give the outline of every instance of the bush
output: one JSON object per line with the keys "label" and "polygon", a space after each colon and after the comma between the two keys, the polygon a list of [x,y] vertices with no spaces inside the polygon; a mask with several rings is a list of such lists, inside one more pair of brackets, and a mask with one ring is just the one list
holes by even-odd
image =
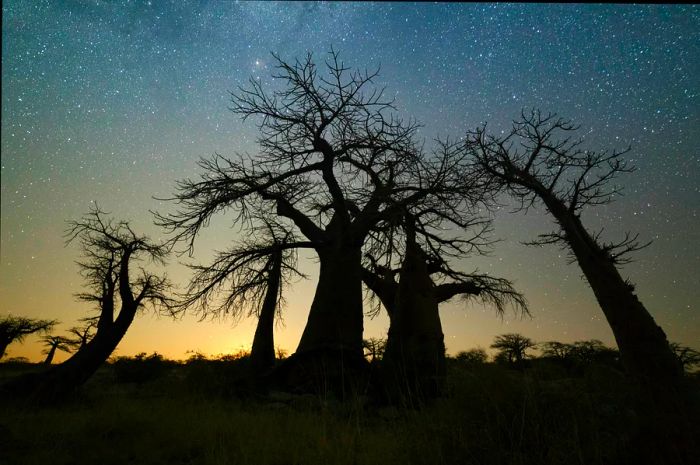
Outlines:
{"label": "bush", "polygon": [[459,362],[463,364],[470,365],[479,365],[483,364],[488,360],[488,356],[485,350],[481,348],[475,348],[467,351],[462,351],[456,354],[455,359]]}
{"label": "bush", "polygon": [[133,357],[118,357],[112,363],[116,383],[131,383],[142,384],[162,377],[175,362],[165,360],[162,355],[155,352],[148,356],[144,353],[140,353]]}

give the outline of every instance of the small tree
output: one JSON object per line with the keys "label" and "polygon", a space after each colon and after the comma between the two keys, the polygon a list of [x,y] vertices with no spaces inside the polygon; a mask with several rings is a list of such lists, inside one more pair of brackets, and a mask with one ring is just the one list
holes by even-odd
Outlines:
{"label": "small tree", "polygon": [[511,364],[522,365],[523,362],[528,355],[526,350],[536,347],[536,345],[531,339],[516,333],[510,333],[496,336],[493,343],[490,347],[496,349],[499,351],[496,356],[496,359],[505,361]]}
{"label": "small tree", "polygon": [[540,344],[541,351],[543,357],[553,358],[562,361],[569,360],[574,350],[573,344],[562,343],[557,341],[549,341]]}
{"label": "small tree", "polygon": [[7,346],[13,342],[22,342],[26,336],[39,332],[49,332],[58,322],[55,320],[49,320],[33,319],[25,317],[17,317],[10,315],[0,317],[0,360],[4,356]]}
{"label": "small tree", "polygon": [[72,349],[72,340],[68,338],[61,336],[46,335],[42,337],[42,341],[46,347],[42,353],[47,355],[43,363],[50,366],[57,350],[60,350],[66,352],[70,352]]}
{"label": "small tree", "polygon": [[475,348],[465,351],[461,351],[456,354],[455,359],[460,362],[464,363],[468,365],[479,365],[484,364],[488,360],[488,356],[486,352],[483,348]]}

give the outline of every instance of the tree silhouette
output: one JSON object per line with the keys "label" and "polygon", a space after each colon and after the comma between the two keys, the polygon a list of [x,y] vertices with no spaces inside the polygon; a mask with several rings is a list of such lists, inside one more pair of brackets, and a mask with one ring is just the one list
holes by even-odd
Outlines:
{"label": "tree silhouette", "polygon": [[490,347],[496,349],[499,351],[496,356],[497,361],[504,361],[511,364],[522,365],[527,355],[526,351],[529,349],[534,348],[536,345],[531,339],[516,333],[509,333],[497,336],[496,337]]}
{"label": "tree silhouette", "polygon": [[180,208],[173,214],[157,215],[158,223],[170,229],[173,241],[184,241],[191,252],[197,235],[215,213],[233,210],[235,223],[248,226],[261,211],[272,212],[290,223],[309,243],[318,256],[320,267],[319,279],[305,328],[295,354],[286,361],[288,365],[304,360],[323,359],[334,365],[334,370],[344,376],[343,366],[367,366],[362,354],[363,310],[362,305],[362,248],[374,228],[385,219],[430,196],[437,198],[446,190],[454,190],[453,168],[437,155],[435,160],[426,158],[414,142],[417,124],[404,122],[390,114],[394,107],[381,91],[371,88],[377,72],[350,71],[332,50],[325,63],[325,73],[321,76],[310,54],[305,60],[288,63],[276,56],[276,72],[272,77],[282,85],[279,90],[267,92],[259,80],[251,79],[249,87],[232,94],[232,111],[245,119],[256,118],[258,122],[260,153],[255,157],[238,156],[231,160],[218,155],[198,163],[204,172],[200,181],[182,180],[174,199]]}
{"label": "tree silhouette", "polygon": [[[425,237],[425,231],[418,216],[405,214],[403,226],[405,246],[400,268],[392,269],[377,264],[376,260],[369,254],[370,267],[363,267],[363,279],[368,288],[379,298],[391,318],[383,365],[393,385],[399,389],[398,395],[407,401],[439,395],[443,390],[445,371],[445,353],[444,338],[439,313],[439,304],[460,295],[466,298],[475,297],[486,303],[493,304],[501,314],[507,304],[512,304],[517,309],[527,313],[526,300],[513,289],[510,281],[483,275],[462,273],[452,269],[441,255],[447,253],[445,248],[422,246],[418,243],[418,235]],[[431,234],[429,239],[449,245],[456,250],[450,254],[465,256],[472,248],[480,252],[485,243],[482,238],[489,226],[478,220],[479,230],[470,240],[460,239],[458,246],[444,235]],[[424,252],[426,247],[431,253]]]}
{"label": "tree silhouette", "polygon": [[486,352],[483,348],[476,348],[465,351],[460,351],[455,355],[455,359],[463,363],[470,365],[479,365],[483,364],[488,360],[488,356]]}
{"label": "tree silhouette", "polygon": [[363,339],[363,346],[365,353],[365,357],[369,359],[370,362],[374,362],[382,359],[386,346],[386,339],[378,338]]}
{"label": "tree silhouette", "polygon": [[212,264],[191,266],[195,272],[188,289],[179,305],[184,308],[192,306],[204,317],[210,316],[229,315],[236,319],[244,314],[257,316],[258,320],[250,355],[251,368],[254,375],[261,375],[275,365],[274,326],[275,315],[280,313],[283,302],[283,287],[295,276],[304,277],[297,269],[297,249],[309,247],[309,243],[300,241],[278,224],[266,220],[263,226],[255,229],[251,235],[254,239],[248,239],[231,249],[218,253]]}
{"label": "tree silhouette", "polygon": [[7,346],[13,342],[22,342],[26,336],[39,332],[46,332],[51,330],[58,322],[55,320],[49,320],[33,319],[25,317],[17,317],[10,315],[0,317],[0,360],[5,354]]}
{"label": "tree silhouette", "polygon": [[80,326],[71,327],[67,332],[73,336],[71,340],[71,345],[76,351],[84,348],[90,339],[94,336],[94,332],[96,328],[98,319],[94,317],[87,317],[80,320],[83,324]]}
{"label": "tree silhouette", "polygon": [[548,341],[540,344],[542,356],[555,359],[562,361],[569,360],[571,357],[575,347],[571,344],[563,343],[556,341]]}
{"label": "tree silhouette", "polygon": [[670,346],[676,356],[683,367],[684,371],[689,371],[691,368],[700,366],[700,352],[689,347],[676,343],[671,343]]}
{"label": "tree silhouette", "polygon": [[606,362],[615,361],[618,357],[618,350],[605,346],[600,340],[592,339],[591,340],[577,341],[570,344],[554,341],[550,341],[540,344],[542,356],[555,359],[564,362],[576,362],[586,364],[596,362]]}
{"label": "tree silhouette", "polygon": [[79,221],[71,221],[66,235],[68,243],[78,241],[83,250],[84,259],[78,262],[88,291],[76,295],[80,300],[94,303],[98,311],[96,333],[84,347],[67,360],[44,373],[17,378],[2,386],[16,394],[28,395],[40,400],[50,400],[64,396],[84,383],[108,358],[124,336],[138,311],[149,306],[157,310],[164,310],[169,314],[173,303],[172,299],[167,295],[170,285],[166,277],[157,275],[142,267],[135,270],[135,264],[141,260],[162,265],[168,249],[164,245],[153,243],[148,237],[136,234],[127,222],[107,219],[99,207],[95,207]]}
{"label": "tree silhouette", "polygon": [[72,348],[72,340],[68,338],[62,336],[44,335],[41,340],[47,348],[42,352],[47,355],[43,363],[50,366],[57,350],[60,350],[66,352],[70,352]]}
{"label": "tree silhouette", "polygon": [[620,275],[617,266],[629,262],[629,254],[646,246],[638,241],[638,235],[627,234],[621,241],[610,243],[601,240],[601,232],[591,234],[582,223],[580,214],[586,208],[609,203],[619,188],[611,184],[619,175],[633,170],[621,157],[628,151],[597,152],[581,149],[581,140],[574,140],[571,135],[577,128],[570,122],[551,114],[545,116],[534,110],[515,121],[512,130],[503,136],[488,135],[484,126],[467,134],[465,146],[475,159],[479,174],[498,184],[520,201],[521,208],[526,210],[539,200],[558,223],[559,230],[542,236],[531,244],[560,244],[569,250],[573,261],[577,262],[591,287],[615,337],[625,369],[647,385],[676,387],[682,378],[680,366],[669,346],[666,336],[634,293],[634,287]]}

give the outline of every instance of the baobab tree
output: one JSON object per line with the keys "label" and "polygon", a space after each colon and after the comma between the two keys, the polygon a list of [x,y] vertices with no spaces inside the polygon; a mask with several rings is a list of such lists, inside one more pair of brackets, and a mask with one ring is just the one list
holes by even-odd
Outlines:
{"label": "baobab tree", "polygon": [[66,235],[68,243],[78,242],[83,250],[84,259],[78,263],[85,281],[86,292],[77,294],[78,299],[95,304],[98,314],[95,334],[86,345],[67,360],[43,373],[29,375],[12,380],[2,387],[6,390],[40,400],[50,400],[62,397],[82,385],[107,360],[124,336],[138,312],[149,307],[169,313],[173,306],[173,301],[168,295],[170,284],[167,278],[156,274],[137,264],[142,261],[162,265],[168,250],[166,246],[152,242],[148,237],[135,233],[127,222],[107,219],[104,212],[95,207],[79,221],[71,221]]}
{"label": "baobab tree", "polygon": [[226,315],[236,319],[244,315],[258,318],[250,355],[251,372],[255,377],[264,374],[275,365],[274,327],[275,317],[280,315],[283,304],[283,288],[295,277],[305,277],[297,268],[297,249],[310,247],[310,242],[298,240],[280,225],[266,219],[261,227],[253,229],[250,239],[246,239],[231,249],[217,253],[213,262],[207,265],[196,265],[190,266],[195,272],[187,291],[178,305],[183,308],[192,307],[204,318]]}
{"label": "baobab tree", "polygon": [[524,210],[540,201],[558,224],[558,231],[540,236],[532,245],[559,244],[570,251],[572,260],[578,263],[594,294],[611,328],[619,348],[623,365],[628,373],[647,385],[661,386],[661,390],[677,387],[682,377],[682,370],[668,343],[666,335],[634,293],[634,286],[621,276],[618,266],[629,262],[629,254],[647,246],[638,240],[638,235],[627,233],[623,239],[616,242],[605,242],[601,237],[602,232],[592,233],[582,224],[581,213],[586,209],[610,203],[619,190],[613,183],[621,174],[631,172],[632,168],[622,157],[628,150],[594,151],[582,149],[580,140],[572,138],[577,126],[552,114],[544,115],[537,111],[521,114],[520,119],[514,121],[512,129],[503,136],[489,135],[483,126],[467,134],[464,146],[472,155],[479,173],[500,186],[520,202]]}
{"label": "baobab tree", "polygon": [[387,371],[393,371],[388,377],[400,378],[392,381],[406,400],[434,397],[442,392],[445,374],[445,354],[444,337],[439,312],[439,305],[457,296],[467,299],[476,299],[485,304],[492,305],[500,315],[510,303],[516,311],[527,313],[527,306],[524,297],[514,289],[508,280],[485,275],[464,273],[454,270],[441,258],[428,255],[416,241],[415,232],[410,229],[406,236],[405,253],[399,269],[392,269],[377,265],[373,259],[371,268],[363,267],[363,279],[368,288],[378,297],[390,318],[390,324],[383,363]]}
{"label": "baobab tree", "polygon": [[41,339],[46,348],[44,349],[43,353],[47,355],[43,363],[50,366],[58,349],[65,352],[70,352],[72,348],[72,340],[63,336],[45,335]]}
{"label": "baobab tree", "polygon": [[522,365],[527,355],[527,350],[535,347],[536,345],[531,339],[516,333],[510,333],[501,335],[495,337],[493,342],[490,347],[500,350],[496,356],[496,360],[502,360],[515,365]]}
{"label": "baobab tree", "polygon": [[[417,124],[405,122],[390,114],[394,109],[392,102],[384,98],[382,91],[370,88],[378,72],[350,71],[340,60],[337,53],[331,52],[325,63],[325,73],[321,76],[310,54],[305,60],[288,63],[275,56],[277,73],[272,76],[281,84],[279,91],[267,92],[259,80],[252,79],[248,87],[232,94],[232,111],[245,119],[256,118],[260,134],[258,141],[260,151],[255,157],[237,156],[231,160],[218,155],[198,163],[204,172],[200,180],[182,180],[173,199],[179,205],[176,212],[157,216],[159,224],[171,230],[173,241],[184,241],[191,253],[195,239],[214,214],[233,210],[235,224],[248,225],[257,211],[269,211],[286,220],[309,242],[320,262],[319,279],[305,328],[295,354],[287,360],[288,364],[303,360],[327,360],[341,375],[348,366],[366,367],[362,352],[363,313],[362,302],[362,248],[371,230],[385,218],[422,199],[455,188],[447,185],[453,171],[448,164],[427,160],[414,142]],[[438,167],[431,171],[424,168],[430,164]]]}
{"label": "baobab tree", "polygon": [[3,357],[8,346],[13,342],[23,342],[24,338],[31,334],[50,331],[58,322],[55,320],[49,320],[35,319],[24,317],[18,317],[10,315],[0,316],[0,359]]}

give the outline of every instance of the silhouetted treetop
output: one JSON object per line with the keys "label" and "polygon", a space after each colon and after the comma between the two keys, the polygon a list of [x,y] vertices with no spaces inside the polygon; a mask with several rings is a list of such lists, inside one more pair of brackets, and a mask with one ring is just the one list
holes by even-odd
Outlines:
{"label": "silhouetted treetop", "polygon": [[453,143],[438,143],[432,157],[426,157],[415,141],[417,123],[403,121],[392,114],[394,104],[383,97],[383,93],[372,85],[376,72],[351,71],[340,61],[336,52],[331,52],[325,64],[326,75],[321,77],[311,55],[290,65],[275,55],[277,66],[273,78],[281,82],[281,89],[268,92],[258,80],[251,79],[249,86],[232,94],[232,111],[244,118],[256,117],[260,131],[260,152],[252,156],[238,155],[230,159],[218,155],[198,162],[204,173],[201,180],[180,180],[175,200],[180,209],[168,215],[157,215],[158,222],[173,232],[173,241],[185,240],[191,253],[195,236],[215,213],[226,210],[234,214],[234,224],[250,225],[261,210],[275,213],[292,221],[305,237],[316,244],[328,242],[336,229],[342,228],[359,243],[380,220],[421,202],[420,213],[426,225],[441,221],[435,218],[450,215],[456,221],[459,216],[450,214],[463,204],[465,196],[454,195],[459,188],[465,191],[465,178],[457,168],[466,155]]}
{"label": "silhouetted treetop", "polygon": [[531,339],[520,334],[514,333],[507,333],[495,337],[493,342],[490,347],[500,350],[496,357],[497,360],[504,359],[510,363],[521,363],[527,356],[527,350],[535,347],[536,345]]}
{"label": "silhouetted treetop", "polygon": [[169,312],[173,309],[173,300],[168,294],[171,284],[165,275],[156,275],[139,265],[137,276],[132,276],[134,262],[152,263],[163,265],[169,249],[164,245],[153,242],[147,236],[136,234],[127,221],[116,221],[104,217],[107,214],[95,206],[80,220],[70,221],[66,236],[67,243],[78,241],[83,251],[83,260],[77,261],[88,291],[76,294],[79,300],[96,303],[101,314],[97,324],[98,330],[104,318],[112,318],[116,302],[120,301],[128,306],[133,304],[138,309],[149,303],[157,309]]}
{"label": "silhouetted treetop", "polygon": [[[527,210],[538,200],[542,201],[555,216],[560,215],[556,210],[561,209],[568,214],[578,215],[584,207],[608,204],[622,188],[614,183],[620,174],[632,172],[634,168],[623,157],[631,149],[594,151],[582,148],[582,139],[574,136],[579,128],[569,120],[561,118],[554,114],[543,115],[538,109],[528,112],[523,111],[520,118],[514,121],[512,128],[506,135],[498,136],[488,134],[485,126],[467,133],[465,146],[475,159],[478,172],[492,182],[503,187],[520,202],[520,208]],[[591,237],[615,264],[629,262],[627,255],[650,244],[638,242],[638,234],[627,233],[621,241],[606,243],[599,241],[602,230]],[[529,243],[535,245],[554,243],[567,243],[566,231],[561,231],[540,235],[539,239]]]}
{"label": "silhouetted treetop", "polygon": [[276,260],[280,261],[280,277],[274,305],[279,313],[284,301],[282,290],[292,279],[305,277],[297,268],[297,249],[313,247],[310,241],[299,241],[292,233],[279,224],[267,219],[259,226],[254,227],[247,237],[228,250],[217,252],[213,262],[207,265],[189,265],[195,272],[185,293],[178,304],[182,307],[193,306],[202,317],[229,314],[235,318],[246,314],[259,316],[268,289],[270,273],[274,272]]}
{"label": "silhouetted treetop", "polygon": [[22,342],[26,336],[34,333],[50,331],[58,322],[57,320],[50,320],[36,319],[18,316],[7,315],[0,317],[0,359],[3,356],[8,345],[13,342]]}

